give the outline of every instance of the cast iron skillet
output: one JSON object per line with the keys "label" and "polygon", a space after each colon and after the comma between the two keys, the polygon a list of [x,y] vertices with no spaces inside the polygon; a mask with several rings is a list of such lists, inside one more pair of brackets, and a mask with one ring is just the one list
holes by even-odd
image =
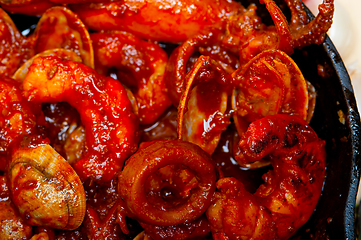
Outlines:
{"label": "cast iron skillet", "polygon": [[[340,56],[328,35],[322,45],[312,45],[296,51],[291,56],[299,66],[306,79],[311,82],[317,91],[316,107],[314,115],[310,124],[315,130],[320,138],[326,141],[327,162],[326,177],[323,190],[315,211],[309,220],[291,239],[329,239],[333,240],[350,239],[356,239],[355,204],[359,181],[361,161],[360,152],[361,147],[360,132],[360,119],[350,78]],[[258,14],[262,17],[264,22],[272,22],[266,9],[258,0],[240,0],[246,7],[251,1],[258,6]],[[278,4],[289,19],[289,11],[285,4]],[[304,5],[308,18],[313,19],[314,15]]]}
{"label": "cast iron skillet", "polygon": [[[323,45],[317,46],[311,46],[298,51],[292,56],[296,61],[304,75],[316,88],[317,92],[317,96],[315,114],[310,124],[316,131],[319,137],[326,140],[327,163],[326,178],[323,191],[315,212],[307,224],[299,230],[297,236],[302,236],[302,239],[355,239],[355,202],[359,180],[360,154],[360,120],[352,88],[349,77],[342,61],[334,46],[328,37]],[[317,66],[321,66],[326,69],[326,74],[321,76],[317,74],[318,71]],[[345,117],[343,122],[342,113]]]}
{"label": "cast iron skillet", "polygon": [[[328,35],[322,45],[312,45],[296,51],[291,56],[299,66],[305,77],[316,88],[317,94],[315,113],[310,124],[315,130],[320,138],[326,141],[327,162],[326,177],[323,190],[315,211],[309,220],[291,239],[329,239],[333,240],[350,239],[356,239],[355,204],[360,174],[360,149],[361,145],[360,136],[360,119],[350,79],[342,60]],[[257,5],[259,14],[264,22],[272,22],[264,5],[257,0],[239,0],[246,7],[251,1]],[[279,5],[289,19],[289,11],[284,2]],[[308,18],[313,19],[314,15],[304,5]]]}
{"label": "cast iron skillet", "polygon": [[[310,124],[315,130],[320,138],[326,140],[327,163],[326,177],[322,194],[314,213],[306,224],[300,228],[292,239],[332,239],[336,240],[347,239],[356,239],[355,214],[355,203],[360,173],[360,151],[361,147],[360,134],[360,119],[350,79],[341,58],[330,39],[327,36],[323,45],[314,45],[298,50],[291,56],[299,66],[306,79],[312,83],[317,91],[316,107],[314,116]],[[20,30],[30,28],[36,24],[36,19],[24,19],[25,16],[11,15]],[[263,5],[258,4],[258,0],[241,0],[243,5],[247,5],[251,2],[255,2],[259,8],[260,13],[267,21],[267,12]],[[314,18],[313,14],[305,7],[307,13],[310,19]],[[287,16],[287,8],[284,12]]]}

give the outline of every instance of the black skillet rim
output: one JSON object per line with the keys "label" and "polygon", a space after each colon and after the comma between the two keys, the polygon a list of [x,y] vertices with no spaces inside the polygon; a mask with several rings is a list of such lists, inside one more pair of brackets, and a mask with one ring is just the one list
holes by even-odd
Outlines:
{"label": "black skillet rim", "polygon": [[[306,59],[315,62],[319,65],[323,65],[328,68],[329,75],[323,78],[319,81],[312,82],[319,91],[319,96],[316,102],[321,102],[321,106],[316,104],[316,108],[315,115],[310,124],[321,137],[333,145],[327,148],[329,164],[326,173],[326,178],[323,192],[314,214],[306,224],[297,233],[293,239],[356,239],[356,223],[355,219],[356,203],[356,199],[360,177],[361,156],[360,153],[361,144],[360,137],[360,118],[354,93],[350,77],[339,53],[329,37],[327,35],[324,44],[317,46],[309,46],[294,54],[302,55],[300,59],[307,55]],[[292,56],[299,65],[306,78],[308,74],[308,69],[297,62],[298,56]],[[343,112],[345,119],[345,123],[340,125],[339,111]],[[312,20],[315,17],[305,5],[305,11]],[[344,170],[336,169],[340,165],[335,162],[343,162]],[[330,117],[330,119],[325,121],[317,118]],[[320,60],[311,60],[315,56],[320,56]],[[332,201],[332,206],[326,206],[325,203],[329,202]],[[329,136],[328,131],[336,134],[331,137]],[[336,182],[341,182],[340,185],[332,185]],[[331,111],[336,111],[337,107],[337,115]],[[324,101],[319,101],[321,97]],[[332,156],[335,152],[337,156]],[[334,127],[338,128],[335,132]],[[336,176],[332,174],[337,172]],[[316,52],[324,52],[321,54]]]}

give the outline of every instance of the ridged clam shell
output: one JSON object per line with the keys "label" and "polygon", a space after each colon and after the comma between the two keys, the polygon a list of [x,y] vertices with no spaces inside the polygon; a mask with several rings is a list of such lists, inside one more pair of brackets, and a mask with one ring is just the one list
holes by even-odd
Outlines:
{"label": "ridged clam shell", "polygon": [[79,177],[68,162],[50,146],[45,144],[32,148],[33,147],[20,148],[13,154],[8,170],[8,175],[9,183],[12,199],[14,203],[23,217],[30,225],[46,226],[58,229],[72,230],[78,228],[83,221],[85,215],[86,203],[85,191]]}

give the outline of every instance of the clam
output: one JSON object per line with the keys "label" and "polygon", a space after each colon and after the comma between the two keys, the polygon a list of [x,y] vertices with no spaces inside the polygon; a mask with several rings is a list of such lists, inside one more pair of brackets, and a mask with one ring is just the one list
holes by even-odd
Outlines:
{"label": "clam", "polygon": [[39,20],[33,33],[30,37],[34,43],[34,49],[36,54],[46,50],[60,48],[72,50],[78,54],[81,58],[83,63],[89,67],[94,68],[94,52],[89,33],[86,27],[76,14],[66,7],[62,6],[56,6],[46,10]]}
{"label": "clam", "polygon": [[22,146],[13,152],[9,165],[7,174],[12,200],[22,216],[28,224],[38,226],[45,226],[58,229],[73,230],[79,227],[83,221],[85,215],[86,203],[85,191],[79,177],[67,161],[49,145],[45,144],[41,144],[36,146]]}

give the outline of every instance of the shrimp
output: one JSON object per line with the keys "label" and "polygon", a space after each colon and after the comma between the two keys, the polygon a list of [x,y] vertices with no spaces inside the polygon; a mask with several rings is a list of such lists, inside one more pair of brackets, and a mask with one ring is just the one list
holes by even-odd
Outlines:
{"label": "shrimp", "polygon": [[43,51],[33,56],[20,66],[13,75],[12,78],[16,81],[20,83],[23,82],[24,79],[28,71],[29,66],[32,64],[33,60],[34,59],[40,56],[56,56],[62,58],[60,59],[69,60],[80,62],[82,62],[82,58],[76,53],[74,51],[61,48],[54,48],[56,49],[51,49]]}
{"label": "shrimp", "polygon": [[266,237],[270,239],[287,239],[293,235],[299,227],[306,223],[313,212],[321,194],[325,173],[325,141],[320,140],[312,128],[303,120],[298,117],[284,114],[278,114],[265,117],[250,124],[248,129],[239,142],[241,153],[235,158],[242,164],[256,161],[265,158],[271,162],[273,169],[267,172],[263,177],[264,183],[252,194],[246,191],[242,183],[234,178],[222,178],[217,183],[217,187],[220,191],[216,193],[215,201],[207,211],[207,216],[211,224],[211,228],[214,239],[262,239]]}
{"label": "shrimp", "polygon": [[139,138],[138,127],[138,119],[132,111],[132,106],[125,89],[116,79],[101,76],[92,69],[81,63],[70,61],[64,61],[56,57],[51,56],[35,58],[23,83],[23,94],[28,101],[40,103],[45,102],[67,102],[79,112],[82,123],[85,127],[86,141],[86,151],[83,155],[83,158],[76,162],[73,166],[82,180],[90,178],[101,181],[107,181],[113,177],[116,172],[121,170],[125,159],[136,150]]}
{"label": "shrimp", "polygon": [[222,41],[225,47],[231,49],[239,54],[241,64],[245,64],[256,55],[265,50],[276,49],[283,51],[290,55],[297,48],[301,48],[313,44],[322,44],[326,33],[331,26],[334,10],[334,5],[333,0],[325,0],[319,6],[320,10],[316,18],[309,22],[309,24],[301,1],[297,0],[287,0],[286,2],[291,11],[291,20],[290,24],[280,9],[273,0],[262,0],[261,3],[265,3],[266,7],[274,21],[274,25],[267,25],[261,22],[260,18],[256,13],[256,8],[255,4],[251,4],[248,8],[243,10],[240,14],[231,16],[227,24],[225,36]]}
{"label": "shrimp", "polygon": [[91,36],[95,53],[95,57],[96,71],[104,75],[109,75],[115,68],[115,73],[118,80],[132,90],[137,101],[139,112],[140,124],[153,124],[159,117],[171,104],[165,84],[164,75],[165,69],[168,59],[167,53],[157,44],[145,41],[129,33],[117,31],[108,32],[92,33]]}
{"label": "shrimp", "polygon": [[238,9],[242,7],[240,3],[234,1],[220,0],[215,1],[209,0],[205,1],[203,0],[191,1],[187,0],[175,1],[146,1],[125,0],[113,2],[77,4],[69,6],[82,20],[90,29],[98,31],[120,30],[130,32],[142,38],[165,42],[178,43],[186,40],[196,35],[204,29],[208,27],[217,28],[223,28],[229,16],[237,13]]}
{"label": "shrimp", "polygon": [[[46,132],[46,136],[50,139],[52,147],[59,153],[71,164],[80,159],[83,154],[85,146],[85,132],[84,128],[81,124],[80,118],[78,112],[68,104],[65,102],[60,103],[44,104],[36,111],[45,117],[41,120],[41,126]],[[13,79],[21,84],[28,73],[28,68],[32,65],[34,59],[40,56],[56,56],[64,60],[69,60],[83,62],[79,55],[72,51],[60,48],[57,48],[44,51],[34,56],[23,64],[13,75]],[[37,122],[40,122],[39,118]]]}

